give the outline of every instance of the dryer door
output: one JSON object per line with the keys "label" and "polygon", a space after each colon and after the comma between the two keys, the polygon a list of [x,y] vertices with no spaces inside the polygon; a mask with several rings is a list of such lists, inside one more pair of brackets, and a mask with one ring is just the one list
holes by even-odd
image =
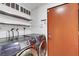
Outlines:
{"label": "dryer door", "polygon": [[32,48],[28,48],[30,49],[26,49],[22,51],[20,51],[19,54],[18,52],[16,56],[38,56],[38,54],[36,50]]}
{"label": "dryer door", "polygon": [[44,40],[40,43],[39,50],[39,56],[45,56],[46,54],[46,41]]}

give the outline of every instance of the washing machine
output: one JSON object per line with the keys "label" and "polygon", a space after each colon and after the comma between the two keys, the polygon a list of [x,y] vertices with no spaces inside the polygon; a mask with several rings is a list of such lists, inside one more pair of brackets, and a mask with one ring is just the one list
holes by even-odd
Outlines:
{"label": "washing machine", "polygon": [[46,37],[44,35],[36,34],[31,34],[29,35],[30,37],[29,41],[30,45],[29,46],[23,49],[18,53],[17,54],[16,56],[45,56],[46,54]]}
{"label": "washing machine", "polygon": [[[29,39],[25,38],[28,39],[20,43],[21,49],[16,55],[17,56],[38,56],[38,53],[35,47],[36,40],[34,39],[30,36]],[[27,40],[28,40],[28,41],[27,42]],[[27,44],[28,43],[30,44]]]}
{"label": "washing machine", "polygon": [[35,47],[33,48],[36,49],[39,56],[45,56],[46,54],[46,39],[45,35],[35,34],[31,34],[31,39],[33,40],[31,40],[33,43],[31,46]]}

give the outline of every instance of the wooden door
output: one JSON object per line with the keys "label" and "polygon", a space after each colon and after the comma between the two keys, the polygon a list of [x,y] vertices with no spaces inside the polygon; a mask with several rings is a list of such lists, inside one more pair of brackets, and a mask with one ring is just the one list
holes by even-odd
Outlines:
{"label": "wooden door", "polygon": [[64,5],[53,7],[55,8],[49,8],[48,11],[48,55],[51,56],[77,56],[78,54],[78,5],[76,4],[62,4]]}

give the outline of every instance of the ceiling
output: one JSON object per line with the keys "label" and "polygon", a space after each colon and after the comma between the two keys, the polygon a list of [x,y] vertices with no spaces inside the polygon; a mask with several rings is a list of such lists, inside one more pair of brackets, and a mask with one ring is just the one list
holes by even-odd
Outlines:
{"label": "ceiling", "polygon": [[31,10],[32,10],[41,6],[47,4],[45,3],[22,3],[21,5]]}

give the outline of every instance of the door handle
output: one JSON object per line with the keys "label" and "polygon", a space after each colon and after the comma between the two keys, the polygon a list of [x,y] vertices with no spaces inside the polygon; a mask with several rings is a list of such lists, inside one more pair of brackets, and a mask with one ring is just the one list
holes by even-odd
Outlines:
{"label": "door handle", "polygon": [[52,37],[52,33],[48,33],[48,38],[51,39]]}

